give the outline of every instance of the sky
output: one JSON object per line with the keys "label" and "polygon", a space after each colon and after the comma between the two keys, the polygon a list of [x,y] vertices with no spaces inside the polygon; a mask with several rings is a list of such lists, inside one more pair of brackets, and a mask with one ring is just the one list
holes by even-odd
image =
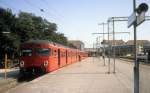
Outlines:
{"label": "sky", "polygon": [[[102,25],[97,25],[103,22],[107,22],[108,18],[113,17],[126,17],[130,16],[133,12],[133,0],[0,0],[0,7],[13,9],[11,10],[14,12],[12,13],[17,14],[21,11],[32,13],[38,16],[40,16],[48,20],[48,21],[56,23],[58,27],[58,32],[64,33],[68,38],[70,40],[80,40],[84,42],[85,43],[85,47],[93,47],[93,43],[96,43],[96,39],[99,35],[101,41],[103,40],[102,35],[98,34],[93,35],[92,33],[102,33],[103,31]],[[126,32],[130,32],[130,34],[117,34],[115,35],[115,39],[119,40],[121,39],[125,41],[129,40],[133,40],[133,27],[127,28],[127,22],[115,22],[115,31],[118,32],[122,32],[120,31]],[[150,40],[150,21],[146,21],[137,27],[137,39],[148,40]],[[136,4],[137,6],[141,3],[145,2],[146,3],[150,6],[150,0],[136,0]],[[146,16],[150,16],[150,8],[146,14]],[[107,32],[107,25],[105,25],[104,32]],[[44,9],[44,12],[40,11],[40,9]],[[112,26],[110,26],[110,31],[112,31]],[[105,35],[104,39],[107,39],[107,35]],[[110,39],[112,39],[112,35],[110,35]]]}

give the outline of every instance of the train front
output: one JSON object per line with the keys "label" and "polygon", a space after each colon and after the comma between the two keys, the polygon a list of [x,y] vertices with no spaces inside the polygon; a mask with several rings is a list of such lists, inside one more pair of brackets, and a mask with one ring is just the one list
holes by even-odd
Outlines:
{"label": "train front", "polygon": [[34,42],[36,41],[32,42],[34,41],[30,42],[29,42],[21,45],[20,52],[20,59],[19,57],[20,63],[20,74],[26,75],[29,74],[34,74],[39,75],[49,72],[49,64],[51,52],[51,49],[48,43]]}

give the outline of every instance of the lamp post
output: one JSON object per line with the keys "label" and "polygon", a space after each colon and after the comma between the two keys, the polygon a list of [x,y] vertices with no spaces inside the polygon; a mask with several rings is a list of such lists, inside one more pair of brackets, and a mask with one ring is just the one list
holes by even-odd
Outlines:
{"label": "lamp post", "polygon": [[[115,73],[116,72],[115,69],[116,67],[115,67],[116,65],[115,64],[117,63],[115,62],[116,53],[115,52],[116,52],[115,45],[116,45],[116,42],[115,42],[115,34],[125,34],[130,32],[115,32],[115,23],[116,21],[129,21],[127,20],[127,17],[112,17],[108,19],[108,40],[109,40],[109,34],[111,33],[109,32],[109,23],[112,22],[112,26],[113,26],[113,31],[112,31],[112,34],[113,34],[113,62],[114,62],[114,65],[113,65],[114,67],[113,67],[113,73]],[[109,59],[108,59],[108,65],[109,65],[108,73],[110,73],[110,57],[109,57]],[[110,54],[110,51],[109,51],[109,54]],[[110,56],[110,55],[109,55]]]}
{"label": "lamp post", "polygon": [[100,57],[100,51],[101,47],[100,38],[103,36],[98,36],[96,39],[96,53],[97,57]]}
{"label": "lamp post", "polygon": [[99,39],[103,36],[98,36],[99,40],[98,42],[99,42],[98,46],[99,44],[99,52],[98,50],[99,54],[99,58],[100,58],[100,54],[102,49],[101,48],[101,39]]}
{"label": "lamp post", "polygon": [[[102,22],[104,23],[100,23],[97,25],[102,25],[103,27],[103,42],[105,38],[105,36],[104,29],[105,31],[104,26],[108,24],[106,23]],[[104,67],[105,65],[105,44],[103,44],[103,53],[102,54],[104,62]]]}
{"label": "lamp post", "polygon": [[[115,41],[115,31],[114,26],[115,28],[114,20],[113,21],[113,47],[114,45],[113,50],[113,56],[114,64],[114,68],[113,73],[115,73],[115,66],[116,62],[115,64],[115,56],[116,58],[115,54],[116,56],[115,49],[115,44],[116,46]],[[114,19],[113,17],[111,18]]]}
{"label": "lamp post", "polygon": [[[134,70],[133,68],[134,72],[134,93],[139,93],[139,65],[137,61],[137,52],[136,39],[136,24],[137,26],[136,20],[133,25],[134,33],[134,62],[135,60],[134,65]],[[133,0],[133,12],[136,13],[136,0]],[[137,18],[136,19],[137,21]]]}
{"label": "lamp post", "polygon": [[107,25],[108,29],[107,27],[108,31],[108,45],[107,43],[108,47],[108,74],[110,74],[110,50],[109,37],[109,33],[110,35],[109,28],[109,19],[107,22],[108,27]]}
{"label": "lamp post", "polygon": [[134,69],[133,67],[134,75],[134,90],[133,88],[134,93],[139,93],[139,63],[137,59],[137,44],[136,46],[137,42],[136,43],[137,38],[136,27],[141,24],[141,23],[145,21],[145,13],[146,13],[148,9],[148,5],[145,3],[140,4],[138,8],[136,8],[136,0],[133,0],[133,12],[131,16],[129,16],[128,21],[128,28],[132,26],[133,24],[134,34]]}
{"label": "lamp post", "polygon": [[[116,32],[113,30],[114,31],[110,33],[109,31],[109,24],[110,20],[108,20],[108,33],[91,33],[94,34],[107,34],[108,36],[108,59],[109,57],[108,62],[108,73],[110,73],[110,50],[109,37],[110,34],[113,34],[113,38],[114,36],[114,34],[129,34],[131,32]],[[114,71],[113,71],[115,74],[115,60],[114,61]],[[104,63],[105,65],[105,61],[104,59]],[[115,55],[115,53],[113,54]],[[114,60],[115,58],[114,56]],[[115,39],[116,38],[114,38],[114,39]]]}
{"label": "lamp post", "polygon": [[[7,68],[8,63],[7,58],[7,49],[5,47],[5,60],[4,64],[5,68],[4,78],[7,79],[7,70],[8,66]],[[5,32],[7,31],[1,33],[5,34],[10,34],[10,32]],[[6,43],[7,43],[7,42],[6,41]]]}

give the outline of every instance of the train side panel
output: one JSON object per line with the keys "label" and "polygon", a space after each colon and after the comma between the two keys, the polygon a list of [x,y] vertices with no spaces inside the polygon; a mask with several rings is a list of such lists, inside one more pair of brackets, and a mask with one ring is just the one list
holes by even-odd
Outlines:
{"label": "train side panel", "polygon": [[19,58],[20,62],[20,70],[25,71],[28,69],[29,70],[33,72],[34,72],[37,67],[39,69],[37,70],[36,71],[40,70],[46,73],[53,71],[69,64],[77,62],[82,60],[86,58],[87,57],[87,53],[80,51],[76,49],[67,48],[48,43],[40,43],[36,44],[35,42],[30,42],[32,43],[26,43],[22,45],[21,46],[21,50],[24,54]]}
{"label": "train side panel", "polygon": [[66,49],[62,48],[58,48],[60,49],[60,63],[59,67],[62,67],[66,65]]}

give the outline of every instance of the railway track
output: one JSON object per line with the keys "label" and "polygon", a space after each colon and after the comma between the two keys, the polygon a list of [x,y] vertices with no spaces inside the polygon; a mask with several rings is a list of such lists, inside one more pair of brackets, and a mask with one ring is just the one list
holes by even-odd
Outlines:
{"label": "railway track", "polygon": [[[128,62],[134,62],[134,60],[123,58],[119,58],[117,59],[122,60]],[[140,63],[141,65],[145,65],[150,66],[150,63],[142,61]]]}

